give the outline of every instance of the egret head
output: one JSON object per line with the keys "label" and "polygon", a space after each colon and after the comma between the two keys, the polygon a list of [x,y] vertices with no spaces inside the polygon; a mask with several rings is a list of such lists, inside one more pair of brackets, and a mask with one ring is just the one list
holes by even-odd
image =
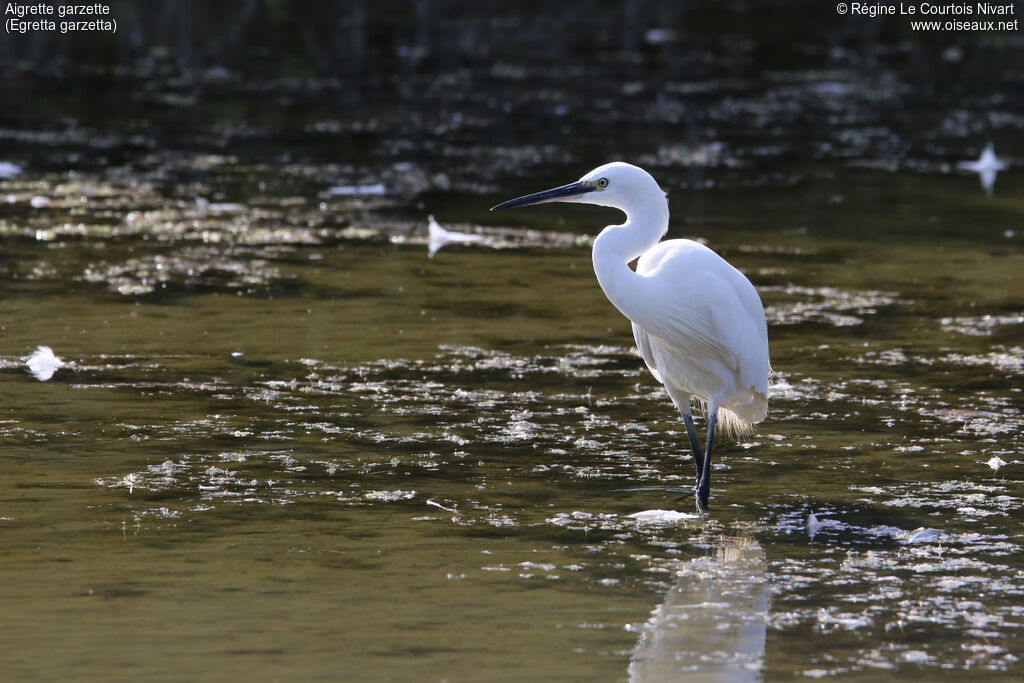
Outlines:
{"label": "egret head", "polygon": [[566,202],[590,204],[620,209],[628,214],[635,208],[660,203],[667,207],[666,196],[652,176],[639,167],[623,162],[613,162],[594,169],[574,183],[510,200],[495,206],[491,210],[517,207],[550,202]]}

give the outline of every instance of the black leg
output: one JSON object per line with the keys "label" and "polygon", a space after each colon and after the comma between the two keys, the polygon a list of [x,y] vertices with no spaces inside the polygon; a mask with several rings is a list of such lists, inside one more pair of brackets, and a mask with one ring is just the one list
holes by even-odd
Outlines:
{"label": "black leg", "polygon": [[683,414],[683,418],[690,444],[696,468],[696,477],[699,482],[703,469],[704,454],[700,444],[700,442],[691,414]]}
{"label": "black leg", "polygon": [[697,495],[698,503],[701,509],[707,509],[710,495],[710,490],[712,446],[714,432],[717,420],[717,409],[713,410],[709,406],[709,415],[707,429],[707,439],[702,471],[699,480],[697,488]]}

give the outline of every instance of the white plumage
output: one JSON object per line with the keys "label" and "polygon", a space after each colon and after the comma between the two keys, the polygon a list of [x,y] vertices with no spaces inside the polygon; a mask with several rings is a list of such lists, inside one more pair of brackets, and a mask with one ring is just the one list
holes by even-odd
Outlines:
{"label": "white plumage", "polygon": [[691,398],[703,404],[718,405],[718,426],[735,436],[748,432],[754,423],[762,421],[767,415],[767,385],[770,372],[766,324],[760,298],[749,281],[716,253],[699,243],[689,240],[672,240],[659,243],[638,260],[636,273],[647,280],[652,295],[634,303],[634,307],[647,307],[647,326],[634,321],[632,327],[638,349],[655,378],[665,385],[674,401],[685,406]]}
{"label": "white plumage", "polygon": [[[616,162],[597,168],[571,184],[505,202],[493,208],[507,208],[554,201],[595,204],[619,209],[627,215],[625,223],[607,226],[596,238],[593,249],[593,264],[600,286],[613,305],[631,321],[637,346],[652,375],[663,384],[684,419],[697,470],[696,490],[700,504],[706,507],[709,495],[711,448],[715,427],[718,423],[733,436],[747,432],[767,415],[767,384],[771,373],[765,315],[759,295],[746,277],[709,248],[691,240],[677,239],[660,242],[668,228],[669,210],[665,194],[648,172],[626,163]],[[702,449],[693,424],[691,402],[707,413],[708,429],[706,448]],[[639,258],[635,271],[628,265]]]}

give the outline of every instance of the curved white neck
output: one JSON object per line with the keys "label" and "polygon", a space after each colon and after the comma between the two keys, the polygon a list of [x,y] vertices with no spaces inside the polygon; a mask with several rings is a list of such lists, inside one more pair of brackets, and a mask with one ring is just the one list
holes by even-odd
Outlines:
{"label": "curved white neck", "polygon": [[667,202],[663,196],[657,201],[646,202],[641,209],[631,207],[625,210],[627,217],[626,223],[606,227],[595,240],[592,253],[594,269],[601,287],[612,304],[629,319],[642,325],[647,302],[644,292],[646,278],[637,274],[629,267],[630,263],[657,244],[667,231],[669,215]]}

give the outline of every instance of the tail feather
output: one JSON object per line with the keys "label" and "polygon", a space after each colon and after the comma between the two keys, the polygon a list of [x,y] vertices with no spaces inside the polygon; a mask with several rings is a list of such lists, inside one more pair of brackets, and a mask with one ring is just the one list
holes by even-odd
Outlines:
{"label": "tail feather", "polygon": [[[762,407],[757,411],[760,416],[755,418],[741,416],[728,407],[720,406],[717,411],[717,425],[716,429],[718,433],[723,433],[731,440],[738,441],[748,438],[755,432],[755,424],[763,419],[767,408],[767,402],[763,395],[757,394],[761,401],[757,401]],[[696,415],[707,418],[707,402],[701,399],[692,397],[693,411]],[[742,406],[747,409],[755,406]]]}
{"label": "tail feather", "polygon": [[718,420],[717,418],[718,429],[725,433],[726,436],[734,441],[739,441],[747,438],[753,434],[755,430],[754,423],[745,420],[728,408],[720,407],[717,412]]}

